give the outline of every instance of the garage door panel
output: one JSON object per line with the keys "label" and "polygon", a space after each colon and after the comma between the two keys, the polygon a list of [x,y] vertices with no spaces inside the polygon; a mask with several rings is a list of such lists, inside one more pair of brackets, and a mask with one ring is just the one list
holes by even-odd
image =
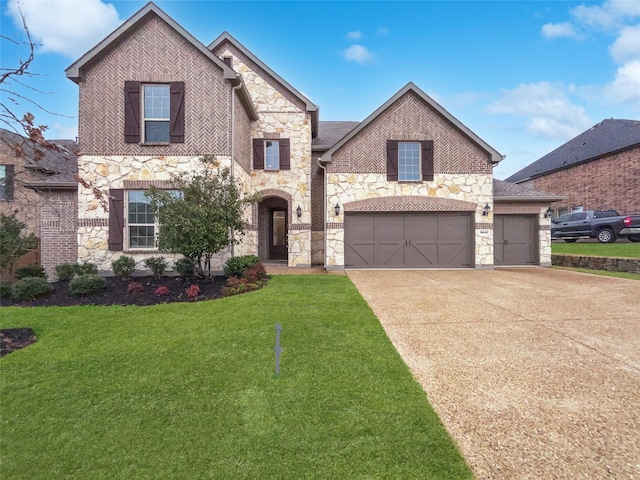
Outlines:
{"label": "garage door panel", "polygon": [[381,243],[383,244],[376,244],[375,264],[386,267],[402,267],[404,263],[404,243],[400,244],[396,243],[391,244]]}
{"label": "garage door panel", "polygon": [[406,258],[406,266],[436,266],[438,262],[438,245],[430,243],[417,243],[413,240],[407,249]]}
{"label": "garage door panel", "polygon": [[365,244],[352,244],[347,244],[345,251],[345,258],[349,258],[350,266],[359,267],[367,267],[376,265],[375,258],[375,247],[373,243]]}
{"label": "garage door panel", "polygon": [[494,218],[494,265],[534,265],[537,261],[536,215],[496,215]]}

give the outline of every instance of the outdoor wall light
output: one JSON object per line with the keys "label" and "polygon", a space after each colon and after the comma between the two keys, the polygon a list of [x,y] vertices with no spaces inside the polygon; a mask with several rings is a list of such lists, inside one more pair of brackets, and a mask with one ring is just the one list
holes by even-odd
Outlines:
{"label": "outdoor wall light", "polygon": [[491,209],[490,205],[488,204],[487,203],[484,207],[482,212],[482,216],[488,216]]}
{"label": "outdoor wall light", "polygon": [[544,218],[548,218],[552,216],[553,212],[552,208],[549,206],[547,210],[546,210],[544,214]]}
{"label": "outdoor wall light", "polygon": [[299,204],[296,210],[296,213],[298,218],[301,218],[302,212],[301,206]]}
{"label": "outdoor wall light", "polygon": [[335,212],[336,216],[340,215],[340,206],[337,202],[335,206],[334,209],[335,207]]}

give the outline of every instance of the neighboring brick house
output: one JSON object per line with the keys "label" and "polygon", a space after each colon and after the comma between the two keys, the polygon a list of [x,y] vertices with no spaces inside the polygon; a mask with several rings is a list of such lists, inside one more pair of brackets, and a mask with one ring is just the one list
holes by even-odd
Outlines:
{"label": "neighboring brick house", "polygon": [[[25,137],[4,129],[0,129],[0,213],[7,215],[15,214],[17,219],[25,224],[24,234],[33,234],[41,239],[48,235],[58,236],[60,219],[64,218],[72,235],[62,248],[69,249],[69,255],[77,255],[73,217],[77,209],[76,194],[77,184],[73,176],[77,173],[76,142],[69,140],[49,140],[58,150],[44,148],[35,144]],[[39,262],[40,253],[55,264],[57,252],[47,250],[51,242],[42,242],[44,250],[29,253],[19,260],[16,265]],[[62,192],[66,192],[73,204],[64,213],[56,203]]]}
{"label": "neighboring brick house", "polygon": [[506,179],[532,189],[542,190],[566,197],[554,205],[556,216],[573,211],[601,209],[614,209],[621,213],[640,213],[640,121],[612,119],[606,119]]}
{"label": "neighboring brick house", "polygon": [[[334,270],[352,266],[377,267],[449,266],[490,268],[495,264],[550,264],[549,221],[544,212],[556,197],[536,192],[526,195],[506,189],[502,198],[495,195],[492,168],[503,157],[411,82],[363,122],[319,122],[318,108],[226,31],[206,47],[151,2],[65,71],[79,86],[79,176],[109,196],[110,210],[103,209],[92,191],[82,184],[78,188],[77,233],[78,259],[96,262],[101,270],[110,270],[111,261],[126,253],[138,261],[158,253],[153,245],[158,226],[146,212],[144,190],[152,185],[170,189],[171,174],[199,169],[198,157],[214,154],[221,166],[230,168],[247,193],[261,193],[261,201],[247,209],[248,230],[240,245],[215,257],[213,267],[217,271],[231,255],[257,254],[267,263],[301,267],[318,264]],[[494,221],[504,200],[509,221],[526,217],[527,254],[494,255]],[[402,223],[402,238],[386,234]],[[360,245],[368,227],[375,241]],[[415,223],[424,242],[412,238]],[[363,263],[353,260],[359,255],[368,259]],[[410,255],[421,256],[419,264]],[[403,251],[389,254],[395,248]]]}

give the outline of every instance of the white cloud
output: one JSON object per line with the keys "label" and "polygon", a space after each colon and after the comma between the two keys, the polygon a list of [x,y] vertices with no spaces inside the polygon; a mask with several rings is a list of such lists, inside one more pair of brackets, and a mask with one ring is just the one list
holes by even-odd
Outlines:
{"label": "white cloud", "polygon": [[75,140],[78,135],[78,129],[77,125],[72,126],[55,123],[51,126],[50,126],[46,133],[46,138],[51,139],[68,139]]}
{"label": "white cloud", "polygon": [[629,61],[632,61],[640,59],[640,24],[634,26],[630,26],[622,28],[618,37],[609,49],[610,53],[617,64],[623,64]]}
{"label": "white cloud", "polygon": [[551,39],[563,37],[570,38],[579,38],[580,36],[576,29],[574,25],[569,22],[564,22],[560,23],[548,23],[542,26],[542,35],[547,38]]}
{"label": "white cloud", "polygon": [[548,82],[540,82],[532,84],[522,84],[511,90],[504,90],[500,99],[489,105],[488,112],[494,114],[506,114],[528,118],[524,128],[533,136],[539,138],[547,138],[564,139],[573,137],[583,131],[590,126],[591,122],[585,112],[584,108],[571,102],[560,85],[552,84]]}
{"label": "white cloud", "polygon": [[580,5],[571,11],[572,16],[581,24],[594,28],[606,30],[616,30],[622,27],[625,22],[640,17],[640,2],[633,0],[608,0],[599,5]]}
{"label": "white cloud", "polygon": [[20,17],[20,10],[25,15],[27,25],[34,41],[41,44],[41,52],[50,52],[62,54],[73,59],[77,58],[86,52],[110,33],[121,23],[118,13],[113,5],[104,3],[99,0],[9,0],[7,7],[7,13],[12,17],[17,27],[22,28],[22,21]]}
{"label": "white cloud", "polygon": [[364,37],[361,31],[357,30],[354,31],[351,31],[346,34],[346,37],[351,40],[358,40]]}
{"label": "white cloud", "polygon": [[615,79],[609,84],[604,87],[603,92],[604,99],[615,103],[623,104],[626,103],[631,105],[635,104],[640,106],[640,60],[636,60],[625,64],[618,69]]}
{"label": "white cloud", "polygon": [[375,58],[374,54],[365,47],[361,45],[357,44],[353,44],[343,52],[344,57],[349,61],[353,61],[363,65],[369,64],[373,62]]}

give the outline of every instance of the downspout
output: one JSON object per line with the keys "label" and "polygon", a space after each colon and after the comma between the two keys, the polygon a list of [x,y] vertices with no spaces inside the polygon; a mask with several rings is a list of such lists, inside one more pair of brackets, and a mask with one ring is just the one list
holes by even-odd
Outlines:
{"label": "downspout", "polygon": [[[238,80],[238,84],[232,88],[231,95],[231,131],[230,152],[231,158],[230,167],[231,177],[235,182],[235,159],[234,155],[235,151],[235,101],[236,91],[240,89],[243,84],[239,73],[236,78]],[[235,257],[235,242],[232,240],[235,240],[235,232],[233,228],[231,230],[232,245],[231,243],[231,254],[232,258]]]}
{"label": "downspout", "polygon": [[323,219],[324,217],[323,225],[324,235],[323,233],[324,251],[324,269],[327,270],[328,260],[328,237],[327,224],[328,220],[327,197],[327,174],[326,167],[322,163],[320,158],[318,158],[318,166],[322,169],[324,173],[323,178],[324,187],[323,192]]}

